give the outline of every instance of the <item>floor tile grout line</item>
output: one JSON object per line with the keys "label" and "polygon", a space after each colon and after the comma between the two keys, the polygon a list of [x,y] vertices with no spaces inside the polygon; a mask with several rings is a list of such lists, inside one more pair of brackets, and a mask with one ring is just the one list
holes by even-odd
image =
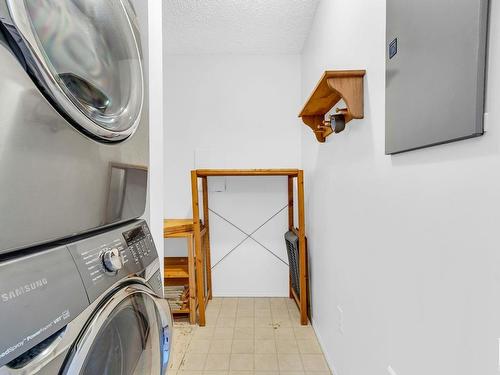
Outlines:
{"label": "floor tile grout line", "polygon": [[[285,311],[290,318],[293,314],[291,312],[297,310],[295,306],[290,305],[288,298],[284,297],[283,296],[282,301],[283,302],[276,305],[269,305],[275,307],[271,309],[271,315],[275,314],[281,315],[280,312]],[[312,355],[317,354],[322,357],[324,362],[324,354],[321,349],[319,353],[303,353],[299,351],[298,353],[281,353],[282,354],[292,354],[296,356],[302,366],[304,372],[322,372],[323,370],[306,370],[304,362],[304,358],[308,355]],[[296,332],[294,336],[298,341],[297,332],[300,327],[292,326],[294,327],[284,327],[290,329]],[[242,300],[238,299],[236,304],[230,307],[238,309]],[[208,362],[208,357],[209,353],[200,353],[198,354],[203,355],[203,359]],[[223,309],[220,303],[217,310],[217,315],[221,314]],[[252,297],[254,310],[256,308],[255,299]],[[273,335],[274,342],[277,343],[277,339],[276,335]],[[253,354],[254,360],[254,366],[256,356],[255,349]],[[213,341],[214,331],[212,333],[210,341]],[[331,374],[331,370],[327,369],[323,371],[325,371]],[[279,356],[280,353],[274,353],[273,356]],[[316,335],[313,332],[315,340],[317,341]],[[173,372],[177,372],[176,369],[172,368]],[[189,340],[187,341],[192,341],[192,334]],[[206,365],[206,361],[203,367],[204,369]],[[190,333],[193,333],[195,330],[190,331]],[[255,373],[259,371],[255,369]],[[178,371],[185,371],[180,369]],[[276,298],[277,300],[280,298]],[[234,331],[234,327],[232,330]],[[255,326],[254,329],[255,332]],[[233,338],[234,341],[234,335]]]}

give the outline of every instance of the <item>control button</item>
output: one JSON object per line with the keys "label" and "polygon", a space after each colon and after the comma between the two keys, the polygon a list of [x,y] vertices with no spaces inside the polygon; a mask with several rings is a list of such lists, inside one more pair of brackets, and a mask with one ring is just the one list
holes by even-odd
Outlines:
{"label": "control button", "polygon": [[106,251],[103,256],[103,264],[107,271],[111,272],[115,272],[121,269],[123,265],[123,263],[120,255],[118,250],[114,247],[113,249]]}

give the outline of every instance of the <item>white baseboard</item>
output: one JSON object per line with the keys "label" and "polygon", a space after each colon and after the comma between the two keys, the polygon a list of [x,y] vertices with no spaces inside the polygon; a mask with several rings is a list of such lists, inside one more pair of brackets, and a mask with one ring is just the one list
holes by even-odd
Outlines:
{"label": "white baseboard", "polygon": [[330,369],[333,375],[340,375],[337,371],[334,365],[334,361],[331,355],[325,351],[325,347],[323,339],[321,334],[319,331],[318,326],[312,318],[311,322],[313,330],[314,330],[322,350],[325,358]]}

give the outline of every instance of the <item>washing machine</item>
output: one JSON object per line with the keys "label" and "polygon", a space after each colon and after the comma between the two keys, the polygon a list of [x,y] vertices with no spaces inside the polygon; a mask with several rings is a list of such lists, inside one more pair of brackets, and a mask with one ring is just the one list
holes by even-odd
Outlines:
{"label": "washing machine", "polygon": [[147,12],[145,0],[110,0],[0,0],[0,221],[2,228],[0,239],[0,254],[40,245],[132,220],[143,215],[146,202],[148,166],[148,105],[144,48],[147,44]]}
{"label": "washing machine", "polygon": [[138,220],[88,236],[83,236],[49,247],[31,251],[15,252],[0,256],[0,325],[2,329],[0,337],[0,375],[32,374],[147,375],[165,373],[169,359],[172,322],[167,301],[161,298],[162,282],[158,256],[146,222]]}

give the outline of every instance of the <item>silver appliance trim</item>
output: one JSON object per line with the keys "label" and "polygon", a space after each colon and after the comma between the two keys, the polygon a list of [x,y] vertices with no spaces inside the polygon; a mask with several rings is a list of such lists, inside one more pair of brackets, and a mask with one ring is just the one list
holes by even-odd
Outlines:
{"label": "silver appliance trim", "polygon": [[[108,322],[108,317],[117,307],[121,302],[136,294],[141,294],[152,299],[161,320],[161,333],[167,332],[171,326],[170,317],[167,315],[158,301],[158,297],[148,288],[140,284],[131,284],[121,289],[110,297],[104,305],[97,311],[76,343],[74,347],[74,351],[67,359],[68,365],[62,372],[66,374],[79,374],[82,370],[92,346],[101,330]],[[151,341],[160,343],[159,351],[152,351],[153,359],[151,365],[151,374],[162,374],[166,368],[163,364],[162,356],[163,352],[161,345],[162,339],[159,336]],[[156,330],[151,333],[158,334]]]}

